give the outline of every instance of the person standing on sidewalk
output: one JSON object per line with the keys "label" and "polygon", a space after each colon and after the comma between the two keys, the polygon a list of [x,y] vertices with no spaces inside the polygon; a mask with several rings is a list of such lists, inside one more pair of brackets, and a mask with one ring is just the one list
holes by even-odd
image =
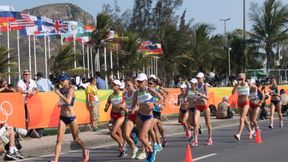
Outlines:
{"label": "person standing on sidewalk", "polygon": [[81,147],[83,155],[83,162],[87,162],[89,159],[89,150],[86,150],[83,141],[80,139],[79,134],[79,130],[75,114],[73,110],[74,103],[75,99],[75,93],[71,83],[70,76],[66,73],[61,73],[59,77],[59,81],[62,88],[60,89],[55,89],[55,93],[59,96],[60,100],[59,107],[60,105],[60,118],[58,126],[57,140],[55,150],[55,155],[54,160],[50,161],[51,162],[58,162],[61,150],[61,147],[64,135],[66,128],[67,125],[69,125],[74,141]]}
{"label": "person standing on sidewalk", "polygon": [[87,87],[86,90],[87,100],[90,112],[90,116],[92,127],[93,125],[93,130],[96,131],[98,130],[97,122],[99,114],[98,115],[100,105],[99,100],[99,98],[97,92],[96,79],[93,77],[90,78],[90,83]]}
{"label": "person standing on sidewalk", "polygon": [[[26,99],[27,97],[31,97],[35,95],[38,91],[38,89],[37,85],[35,81],[31,79],[31,74],[30,70],[25,69],[23,72],[23,80],[20,79],[17,84],[17,89],[22,95],[23,93],[24,98],[25,110],[26,128],[28,130],[29,116],[28,107],[27,109]],[[32,129],[29,134],[28,132],[28,136],[30,134],[31,136]]]}

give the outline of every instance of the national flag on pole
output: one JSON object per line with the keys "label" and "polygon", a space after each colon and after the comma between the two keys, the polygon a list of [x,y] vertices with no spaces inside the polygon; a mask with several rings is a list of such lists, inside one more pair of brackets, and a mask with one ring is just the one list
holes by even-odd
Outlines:
{"label": "national flag on pole", "polygon": [[[83,25],[82,23],[78,22],[79,27],[78,25],[77,29],[78,30],[73,32],[76,33],[75,38],[76,41],[82,43],[82,42],[86,43],[90,41],[91,39],[92,32],[95,28],[93,26],[89,25]],[[74,38],[73,37],[73,33],[72,35],[70,34],[71,35],[66,35],[65,39],[63,40],[66,42],[72,42]],[[72,25],[71,27],[73,27]]]}
{"label": "national flag on pole", "polygon": [[21,19],[21,17],[20,12],[12,11],[0,11],[0,22],[12,22],[16,20],[17,19]]}
{"label": "national flag on pole", "polygon": [[12,22],[10,22],[10,30],[22,30],[26,28],[27,27],[34,27],[35,25],[35,21],[34,23],[33,19],[31,19],[29,15],[24,13],[21,13],[21,19],[17,19],[16,21]]}
{"label": "national flag on pole", "polygon": [[32,27],[28,27],[24,30],[21,30],[21,35],[43,35],[41,36],[45,35],[54,29],[54,25],[53,20],[46,17],[36,16],[29,15],[30,19],[34,22],[34,26]]}
{"label": "national flag on pole", "polygon": [[141,42],[141,43],[138,49],[139,52],[143,52],[145,56],[146,55],[158,55],[163,54],[163,51],[161,47],[161,44],[159,44],[154,41],[145,41]]}

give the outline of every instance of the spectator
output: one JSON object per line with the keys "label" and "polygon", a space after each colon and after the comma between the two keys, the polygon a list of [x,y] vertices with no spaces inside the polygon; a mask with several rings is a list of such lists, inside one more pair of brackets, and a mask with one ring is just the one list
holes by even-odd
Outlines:
{"label": "spectator", "polygon": [[287,94],[286,96],[285,91],[286,90],[282,89],[280,91],[280,97],[282,108],[281,107],[282,113],[282,114],[286,114],[284,113],[286,112],[288,107],[287,104]]}
{"label": "spectator", "polygon": [[[37,90],[37,85],[34,80],[31,79],[31,72],[28,70],[24,70],[23,75],[23,80],[19,80],[17,84],[18,88],[18,92],[19,92],[24,95],[25,101],[27,96],[33,96],[37,93],[38,89]],[[26,104],[26,101],[25,102]]]}
{"label": "spectator", "polygon": [[222,98],[222,103],[221,101],[218,105],[216,116],[217,119],[228,119],[233,117],[233,114],[231,110],[230,109],[230,104],[228,102],[229,98],[230,97],[226,96]]}
{"label": "spectator", "polygon": [[100,72],[97,72],[95,73],[96,77],[96,84],[98,89],[106,89],[106,83],[104,79],[103,80],[100,74]]}
{"label": "spectator", "polygon": [[8,83],[6,79],[0,79],[0,93],[12,92],[16,92],[16,89],[14,88],[10,85]]}
{"label": "spectator", "polygon": [[[28,112],[26,102],[26,97],[30,97],[35,95],[36,94],[38,90],[37,85],[35,81],[31,79],[31,72],[29,70],[25,69],[23,72],[23,80],[19,80],[17,84],[18,88],[18,92],[19,92],[24,95],[25,109],[26,124],[26,128],[28,128],[28,117],[29,119]],[[40,137],[39,136],[38,133],[36,136]],[[31,135],[31,132],[28,134]]]}
{"label": "spectator", "polygon": [[37,80],[36,84],[37,82],[37,87],[39,92],[49,92],[53,90],[54,88],[54,87],[50,80],[48,79],[43,78],[43,73],[39,72],[38,74],[37,72],[36,78],[37,76]]}
{"label": "spectator", "polygon": [[16,146],[15,136],[17,135],[15,133],[13,129],[14,128],[8,127],[9,126],[5,123],[1,123],[0,126],[0,143],[2,144],[0,151],[5,152],[5,149],[4,151],[3,146],[8,145],[9,147],[9,148],[5,155],[4,159],[11,160],[15,160],[22,159],[24,158],[22,154]]}
{"label": "spectator", "polygon": [[97,122],[99,114],[98,115],[99,109],[99,100],[97,92],[96,81],[96,79],[92,77],[91,79],[90,77],[90,83],[87,87],[86,89],[87,99],[88,105],[90,109],[89,109],[90,111],[91,123],[93,127],[93,130],[96,131],[98,130]]}

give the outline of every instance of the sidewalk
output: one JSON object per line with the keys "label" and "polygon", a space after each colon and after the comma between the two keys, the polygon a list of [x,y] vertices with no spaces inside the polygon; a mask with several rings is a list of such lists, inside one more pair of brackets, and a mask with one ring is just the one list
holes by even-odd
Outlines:
{"label": "sidewalk", "polygon": [[[23,155],[27,158],[50,154],[53,154],[55,146],[57,135],[51,136],[44,136],[39,139],[31,138],[25,138],[21,143],[23,147],[22,150]],[[114,140],[108,135],[108,129],[102,129],[97,132],[86,131],[80,133],[80,137],[84,142],[86,144],[87,148],[103,146],[108,145],[115,144]],[[168,121],[164,121],[164,127],[166,135],[178,133],[183,131],[183,127],[178,123],[178,119],[174,117],[170,117]],[[80,149],[73,141],[72,135],[70,133],[64,135],[62,146],[62,152],[67,152]],[[230,119],[217,119],[214,115],[211,119],[212,127],[216,127],[221,126],[236,124],[239,122],[239,116],[237,115]],[[202,124],[206,130],[204,118],[201,116],[201,126]]]}

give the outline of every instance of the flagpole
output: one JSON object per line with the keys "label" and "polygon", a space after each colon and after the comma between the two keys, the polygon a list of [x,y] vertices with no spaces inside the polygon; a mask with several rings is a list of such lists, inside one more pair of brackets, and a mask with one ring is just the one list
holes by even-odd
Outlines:
{"label": "flagpole", "polygon": [[30,36],[31,36],[29,33],[28,38],[28,45],[29,55],[28,58],[29,56],[28,62],[29,60],[29,69],[30,73],[32,69],[31,56],[31,40]]}
{"label": "flagpole", "polygon": [[60,34],[61,43],[61,47],[63,44],[63,36],[64,35]]}
{"label": "flagpole", "polygon": [[[112,77],[113,75],[113,55],[112,57],[113,52],[112,54],[112,49],[110,49],[110,66]],[[119,79],[119,78],[118,77],[118,79]]]}
{"label": "flagpole", "polygon": [[92,47],[90,47],[90,51],[91,59],[90,58],[91,62],[91,73],[92,77],[94,77],[94,73],[93,62],[93,51]]}
{"label": "flagpole", "polygon": [[77,67],[76,62],[76,58],[75,54],[76,50],[76,37],[75,39],[76,35],[74,33],[73,35],[73,44],[74,58],[74,66],[75,70]]}
{"label": "flagpole", "polygon": [[155,75],[158,76],[158,58],[156,58],[156,71]]}
{"label": "flagpole", "polygon": [[117,50],[117,78],[120,78],[119,65],[119,54]]}
{"label": "flagpole", "polygon": [[89,48],[88,44],[86,49],[87,59],[87,64],[88,70],[87,68],[88,72],[88,78],[90,78],[90,62],[89,58],[90,59],[89,52]]}
{"label": "flagpole", "polygon": [[49,36],[47,36],[48,42],[48,59],[52,58],[51,57],[51,52],[50,45],[50,41],[51,41]]}
{"label": "flagpole", "polygon": [[[8,63],[9,65],[10,63],[10,39],[9,24],[11,23],[8,23],[7,28],[7,45],[8,55],[7,53],[8,57]],[[10,69],[11,71],[10,66],[10,64],[8,67],[8,81],[10,85],[11,81],[11,76],[10,71],[11,73]]]}
{"label": "flagpole", "polygon": [[100,73],[100,58],[99,57],[100,53],[99,55],[100,49],[99,47],[97,50],[97,51],[95,59],[95,65],[96,71],[99,71]]}
{"label": "flagpole", "polygon": [[34,52],[34,69],[36,75],[37,73],[37,64],[36,51],[36,38],[35,34],[33,34],[33,38]]}
{"label": "flagpole", "polygon": [[105,75],[105,79],[106,89],[108,89],[108,84],[107,71],[107,63],[106,54],[107,52],[105,44],[104,46],[104,65]]}
{"label": "flagpole", "polygon": [[47,60],[47,46],[46,35],[44,35],[44,42],[45,46],[43,47],[45,47],[44,52],[45,50],[44,54],[45,60],[44,58],[45,62],[45,77],[48,78],[48,73]]}
{"label": "flagpole", "polygon": [[86,71],[85,67],[86,69],[85,64],[85,46],[83,40],[82,43],[82,51],[83,61],[83,65],[84,75],[86,78],[85,69]]}
{"label": "flagpole", "polygon": [[18,29],[17,32],[17,48],[18,62],[18,76],[20,81],[21,77],[21,63],[20,60],[21,62],[20,57],[20,43],[19,38],[20,40],[19,31]]}

